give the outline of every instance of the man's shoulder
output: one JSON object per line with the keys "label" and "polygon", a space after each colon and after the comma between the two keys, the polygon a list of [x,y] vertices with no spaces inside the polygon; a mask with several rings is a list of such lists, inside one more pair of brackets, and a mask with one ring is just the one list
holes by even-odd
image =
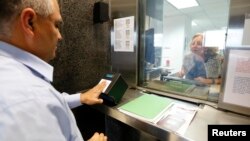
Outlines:
{"label": "man's shoulder", "polygon": [[23,69],[24,71],[25,67],[25,66],[17,61],[13,60],[13,59],[1,56],[0,57],[0,73],[1,71],[0,75],[4,76],[2,77],[0,77],[0,81],[3,77],[10,77],[8,78],[14,77],[16,77],[23,74],[21,73]]}
{"label": "man's shoulder", "polygon": [[11,58],[0,56],[0,88],[11,86],[13,86],[13,90],[16,87],[24,87],[34,83],[34,80],[37,79],[30,69],[28,67],[21,63]]}

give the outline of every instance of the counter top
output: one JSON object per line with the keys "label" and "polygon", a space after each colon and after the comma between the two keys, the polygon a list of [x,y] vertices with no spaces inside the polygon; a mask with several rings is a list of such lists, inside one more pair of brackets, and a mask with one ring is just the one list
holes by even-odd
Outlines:
{"label": "counter top", "polygon": [[[122,99],[119,104],[113,107],[111,107],[104,105],[97,105],[93,106],[94,108],[103,113],[113,118],[134,128],[138,130],[142,131],[151,135],[162,141],[168,140],[175,141],[184,141],[188,140],[201,141],[206,141],[207,139],[208,125],[211,124],[250,124],[250,117],[245,116],[229,112],[222,111],[215,108],[211,106],[205,105],[199,105],[198,111],[197,112],[193,120],[184,134],[185,135],[179,135],[167,129],[160,127],[155,124],[140,120],[133,117],[131,117],[121,112],[117,109],[119,107],[125,103],[143,94],[140,90],[128,89],[124,95]],[[190,104],[192,103],[187,103]]]}

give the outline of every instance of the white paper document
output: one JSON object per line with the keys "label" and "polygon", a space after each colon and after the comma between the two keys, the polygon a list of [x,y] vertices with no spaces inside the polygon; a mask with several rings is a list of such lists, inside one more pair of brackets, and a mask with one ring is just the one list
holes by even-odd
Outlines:
{"label": "white paper document", "polygon": [[189,106],[182,104],[175,103],[168,111],[162,119],[157,122],[157,125],[170,130],[177,133],[177,134],[184,135],[184,134],[189,126],[197,111],[198,107],[196,106]]}
{"label": "white paper document", "polygon": [[116,19],[114,19],[114,51],[117,52],[134,52],[134,16],[130,16],[132,17],[127,17]]}

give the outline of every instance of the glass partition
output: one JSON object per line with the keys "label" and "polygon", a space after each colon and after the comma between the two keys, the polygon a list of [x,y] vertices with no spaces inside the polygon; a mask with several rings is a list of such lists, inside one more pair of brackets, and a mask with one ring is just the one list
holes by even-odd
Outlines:
{"label": "glass partition", "polygon": [[193,6],[188,3],[187,8],[185,5],[177,6],[169,0],[141,0],[140,15],[140,65],[139,86],[150,89],[193,98],[215,102],[217,102],[220,89],[221,79],[221,75],[224,57],[223,53],[225,46],[227,28],[228,24],[230,0],[196,0],[197,3]]}

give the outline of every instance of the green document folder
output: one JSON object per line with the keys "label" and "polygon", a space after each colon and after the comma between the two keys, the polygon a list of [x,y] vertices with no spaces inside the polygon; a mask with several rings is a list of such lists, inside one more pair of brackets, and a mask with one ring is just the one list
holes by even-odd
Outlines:
{"label": "green document folder", "polygon": [[161,119],[161,118],[167,110],[172,104],[173,100],[169,99],[170,98],[162,97],[157,95],[151,94],[143,94],[143,95],[139,97],[134,99],[123,105],[118,108],[120,111],[125,113],[136,118],[137,118],[151,122],[152,122],[156,123],[157,121]]}

